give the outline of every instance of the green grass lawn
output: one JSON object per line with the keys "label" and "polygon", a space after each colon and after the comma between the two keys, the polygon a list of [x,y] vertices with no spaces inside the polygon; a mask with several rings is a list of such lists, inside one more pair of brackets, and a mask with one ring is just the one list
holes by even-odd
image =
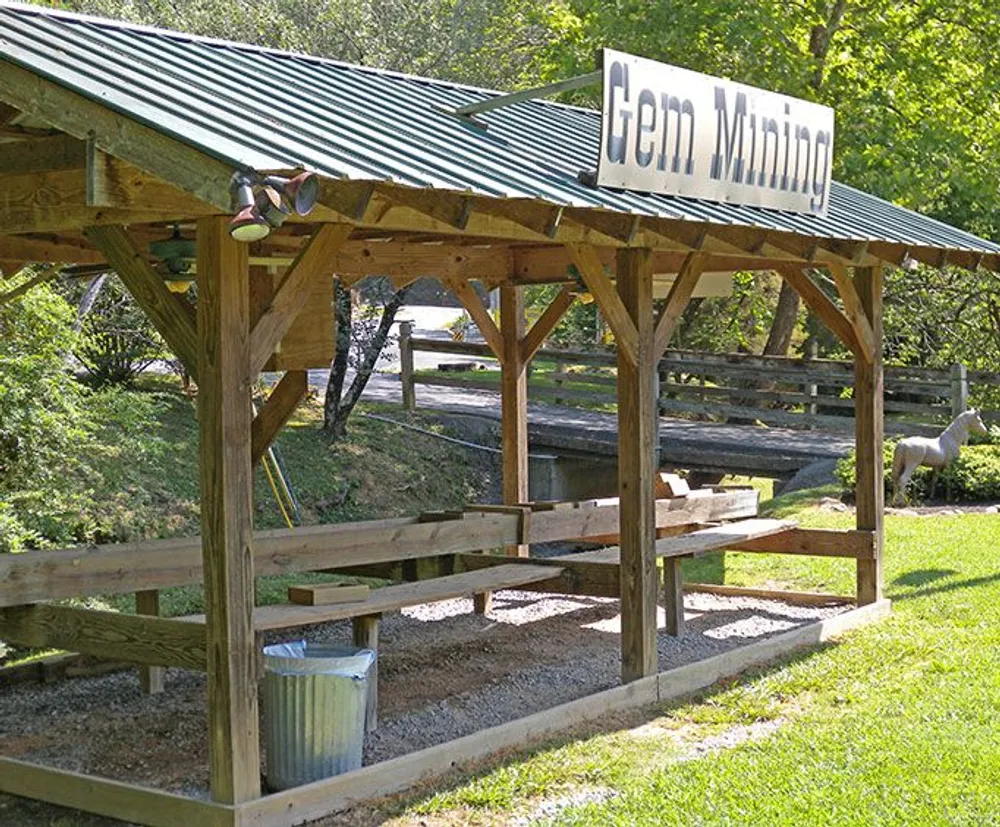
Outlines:
{"label": "green grass lawn", "polygon": [[[895,609],[890,619],[676,705],[650,711],[643,724],[541,749],[405,807],[392,824],[505,824],[524,816],[528,823],[552,825],[1000,825],[1000,516],[978,514],[935,518],[887,517],[886,587]],[[731,554],[725,557],[725,582],[848,592],[854,588],[850,562]],[[697,749],[708,739],[764,725],[765,735],[726,749]],[[804,525],[850,527],[851,517],[806,511],[799,516]],[[545,801],[579,802],[539,812],[538,806]],[[719,572],[719,562],[699,562],[705,571]],[[696,565],[687,575],[699,577]]]}

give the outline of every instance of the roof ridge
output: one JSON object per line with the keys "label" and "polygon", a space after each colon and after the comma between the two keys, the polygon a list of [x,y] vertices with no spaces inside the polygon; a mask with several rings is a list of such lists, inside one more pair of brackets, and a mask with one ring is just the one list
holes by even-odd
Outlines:
{"label": "roof ridge", "polygon": [[[193,42],[285,58],[290,58],[382,76],[435,85],[441,87],[496,96],[506,95],[518,90],[498,90],[459,82],[376,67],[308,53],[281,49],[240,41],[201,35],[129,21],[54,8],[20,0],[0,0],[0,9],[42,17],[71,20],[100,26],[111,29],[128,30],[165,37],[175,40]],[[590,113],[595,113],[596,109],[539,98],[528,101]]]}

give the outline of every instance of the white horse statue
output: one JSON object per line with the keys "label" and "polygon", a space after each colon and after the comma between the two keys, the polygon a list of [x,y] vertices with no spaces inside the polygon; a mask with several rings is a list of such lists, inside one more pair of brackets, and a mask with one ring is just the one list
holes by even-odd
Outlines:
{"label": "white horse statue", "polygon": [[892,502],[896,502],[905,489],[918,466],[922,465],[934,468],[933,491],[939,472],[957,458],[961,447],[967,443],[971,431],[983,435],[988,431],[976,409],[970,409],[958,415],[939,437],[933,438],[915,436],[901,440],[895,447],[892,466],[892,477],[893,489]]}

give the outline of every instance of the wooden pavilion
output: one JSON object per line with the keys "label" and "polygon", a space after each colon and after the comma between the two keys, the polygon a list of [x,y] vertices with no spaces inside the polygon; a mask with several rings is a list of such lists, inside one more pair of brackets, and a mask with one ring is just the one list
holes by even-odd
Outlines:
{"label": "wooden pavilion", "polygon": [[[755,549],[856,558],[858,606],[882,600],[882,271],[909,261],[1000,270],[1000,247],[854,190],[835,185],[827,216],[808,216],[660,195],[612,192],[589,184],[601,114],[525,97],[510,101],[493,92],[4,2],[0,11],[0,265],[7,274],[35,261],[115,270],[198,385],[202,537],[0,557],[0,639],[114,655],[140,664],[204,669],[209,679],[211,804],[0,758],[0,789],[151,824],[292,824],[330,810],[322,789],[260,797],[254,577],[282,571],[327,569],[499,546],[516,555],[544,536],[586,536],[580,523],[558,532],[540,518],[527,528],[526,366],[583,286],[593,295],[618,342],[619,505],[613,510],[619,536],[623,685],[656,676],[657,508],[654,491],[655,367],[702,273],[748,270],[778,271],[856,357],[857,529],[850,532],[797,531],[746,543]],[[306,392],[306,369],[328,365],[333,345],[331,303],[334,276],[349,284],[369,275],[388,275],[398,284],[433,275],[455,290],[502,366],[503,508],[478,520],[426,523],[410,520],[254,534],[251,470]],[[316,207],[250,244],[233,239],[233,177],[292,179],[306,169],[320,181]],[[171,291],[149,246],[175,229],[196,246],[197,301]],[[202,625],[156,618],[158,588],[204,582],[206,614]],[[138,616],[114,616],[45,602],[106,592],[137,593]],[[522,288],[539,282],[565,285],[552,304],[529,330],[523,313]],[[284,373],[260,413],[251,414],[250,387],[262,369]],[[471,285],[473,280],[501,293],[498,324]],[[378,765],[365,769],[368,793],[395,789]],[[836,283],[840,304],[818,287],[809,272],[826,269]],[[658,282],[672,285],[657,315],[653,297]],[[473,119],[456,110],[481,107]]]}

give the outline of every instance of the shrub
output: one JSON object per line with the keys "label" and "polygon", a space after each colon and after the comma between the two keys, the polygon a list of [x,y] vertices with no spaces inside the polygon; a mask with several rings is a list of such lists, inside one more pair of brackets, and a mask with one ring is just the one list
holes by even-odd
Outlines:
{"label": "shrub", "polygon": [[[943,498],[949,502],[979,502],[1000,500],[1000,443],[968,445],[962,448],[959,458],[940,473],[935,492],[935,498]],[[909,501],[929,498],[933,469],[922,467],[917,469],[906,492]],[[838,462],[835,475],[847,490],[853,493],[856,487],[855,464],[854,450]],[[892,495],[892,458],[897,440],[885,442],[883,449],[884,484],[887,500]]]}

